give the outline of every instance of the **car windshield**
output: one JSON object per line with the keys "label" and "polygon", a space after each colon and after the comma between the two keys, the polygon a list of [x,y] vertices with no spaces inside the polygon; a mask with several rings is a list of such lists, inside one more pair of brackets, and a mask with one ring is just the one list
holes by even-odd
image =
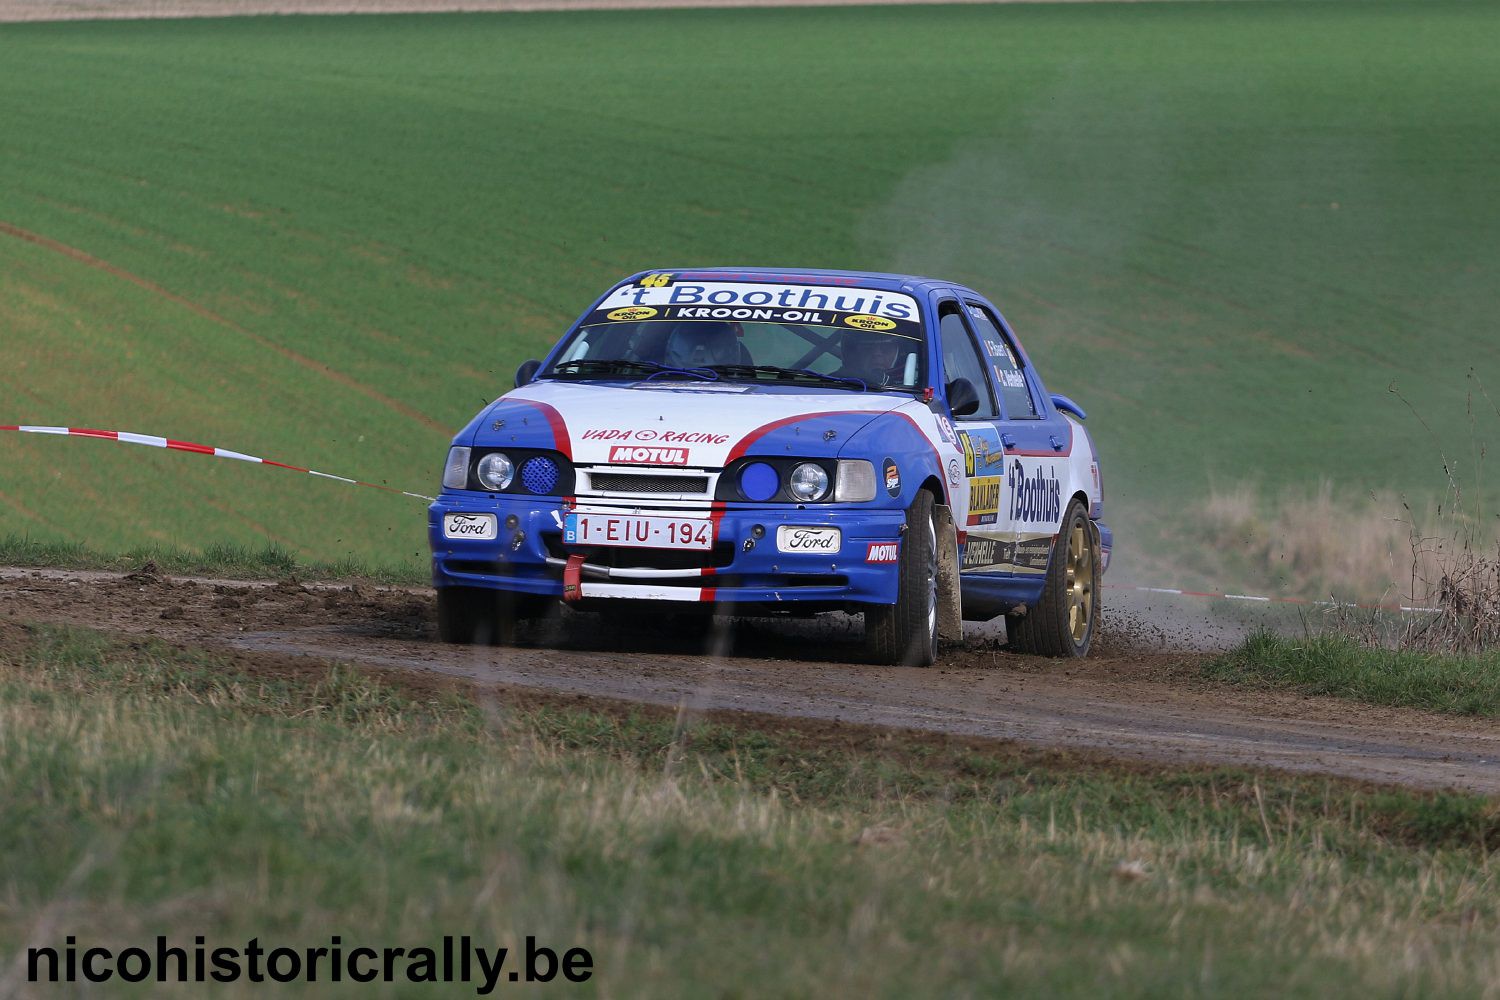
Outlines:
{"label": "car windshield", "polygon": [[915,301],[904,295],[859,289],[760,284],[694,283],[680,281],[666,286],[626,285],[612,293],[570,337],[541,376],[562,379],[698,380],[798,384],[859,391],[916,391],[926,384],[925,350]]}

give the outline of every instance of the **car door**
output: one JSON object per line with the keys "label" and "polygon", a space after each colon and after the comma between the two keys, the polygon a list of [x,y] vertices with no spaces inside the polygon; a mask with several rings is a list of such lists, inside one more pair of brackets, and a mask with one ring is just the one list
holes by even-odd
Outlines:
{"label": "car door", "polygon": [[1017,576],[1039,576],[1045,574],[1062,514],[1062,483],[1066,477],[1066,464],[1072,448],[1072,426],[1045,400],[1040,383],[994,308],[976,297],[964,297],[964,315],[976,332],[998,392],[1001,412],[995,422],[1002,457],[998,473],[1002,478],[999,501],[994,521],[985,529],[998,539],[991,571]]}
{"label": "car door", "polygon": [[1008,570],[1001,521],[1005,460],[1000,427],[1002,413],[996,392],[995,375],[960,297],[955,292],[939,298],[937,309],[940,345],[945,380],[950,384],[960,376],[973,384],[980,401],[975,413],[954,416],[953,420],[964,458],[964,473],[968,480],[968,510],[954,512],[960,530],[967,534],[961,562],[961,575],[1002,573]]}

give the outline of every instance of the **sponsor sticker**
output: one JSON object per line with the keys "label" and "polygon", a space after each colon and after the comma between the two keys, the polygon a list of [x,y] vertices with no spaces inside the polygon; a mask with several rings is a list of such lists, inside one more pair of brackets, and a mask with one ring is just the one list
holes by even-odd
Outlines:
{"label": "sponsor sticker", "polygon": [[1000,550],[1002,543],[999,539],[970,535],[964,547],[961,570],[978,570],[999,565],[1002,554]]}
{"label": "sponsor sticker", "polygon": [[887,457],[883,463],[883,479],[885,488],[891,497],[898,497],[901,492],[901,480],[899,470],[893,459]]}
{"label": "sponsor sticker", "polygon": [[1002,478],[995,476],[970,478],[970,484],[968,525],[992,524],[997,520],[1000,502]]}
{"label": "sponsor sticker", "polygon": [[610,449],[609,462],[617,464],[639,464],[684,466],[688,464],[689,449],[685,448],[635,446],[628,445],[616,445]]}
{"label": "sponsor sticker", "polygon": [[636,284],[616,288],[591,317],[592,322],[613,321],[611,314],[627,308],[652,308],[660,320],[727,320],[846,325],[858,329],[885,331],[906,327],[904,334],[919,335],[920,310],[915,299],[905,293],[843,286],[727,281],[687,281],[665,274],[648,276]]}
{"label": "sponsor sticker", "polygon": [[723,444],[728,442],[729,435],[703,432],[671,430],[661,431],[649,428],[641,429],[595,428],[586,430],[582,434],[582,440],[657,442],[680,444]]}
{"label": "sponsor sticker", "polygon": [[1008,507],[1011,521],[1022,523],[1057,523],[1061,517],[1061,495],[1060,482],[1056,476],[1055,466],[1049,466],[1044,470],[1039,463],[1029,475],[1020,459],[1013,462],[1010,468],[1009,499]]}
{"label": "sponsor sticker", "polygon": [[899,542],[882,542],[868,543],[865,562],[870,563],[894,563],[898,561],[899,551]]}
{"label": "sponsor sticker", "polygon": [[888,331],[894,329],[898,325],[895,321],[882,317],[866,314],[856,314],[844,317],[843,321],[845,325],[861,330],[872,331]]}
{"label": "sponsor sticker", "polygon": [[606,318],[613,321],[638,321],[648,319],[657,315],[657,310],[650,307],[640,307],[632,306],[613,310],[606,314]]}
{"label": "sponsor sticker", "polygon": [[[959,432],[965,463],[965,471],[968,476],[985,475],[1003,475],[1004,451],[998,432],[994,428],[984,427]],[[996,465],[1001,468],[991,471]]]}
{"label": "sponsor sticker", "polygon": [[958,445],[958,440],[956,434],[951,422],[946,415],[939,413],[935,413],[934,416],[940,437],[944,440],[951,444]]}
{"label": "sponsor sticker", "polygon": [[1012,562],[1017,572],[1030,573],[1041,573],[1047,570],[1052,552],[1054,540],[1053,536],[1040,536],[1018,540],[1015,544]]}
{"label": "sponsor sticker", "polygon": [[947,468],[948,485],[953,488],[958,487],[963,477],[961,468],[958,460],[955,458],[949,461]]}
{"label": "sponsor sticker", "polygon": [[777,549],[785,553],[820,553],[833,554],[839,552],[841,547],[841,529],[829,527],[792,526],[782,525],[777,528]]}
{"label": "sponsor sticker", "polygon": [[1021,537],[1017,539],[979,536],[971,534],[964,547],[961,565],[962,571],[981,572],[1010,572],[1027,575],[1044,574],[1049,564],[1054,539],[1053,535],[1037,535]]}

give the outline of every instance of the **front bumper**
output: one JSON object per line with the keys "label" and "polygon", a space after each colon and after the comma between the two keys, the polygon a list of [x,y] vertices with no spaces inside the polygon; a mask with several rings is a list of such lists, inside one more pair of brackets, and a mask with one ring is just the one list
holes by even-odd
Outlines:
{"label": "front bumper", "polygon": [[[570,509],[562,501],[446,490],[429,509],[429,540],[433,555],[434,587],[478,587],[531,595],[563,597],[567,557],[580,553],[585,557],[579,573],[579,598],[632,599],[696,603],[812,604],[825,606],[895,603],[898,564],[890,559],[899,546],[905,522],[905,511],[858,507],[716,504],[711,516],[717,521],[712,550],[691,551],[563,545],[563,516],[570,511],[705,518],[711,513],[702,507],[633,507],[587,500]],[[788,552],[778,549],[778,526],[840,528],[841,542],[838,552]],[[445,514],[494,514],[499,528],[496,539],[448,538],[443,531]]]}

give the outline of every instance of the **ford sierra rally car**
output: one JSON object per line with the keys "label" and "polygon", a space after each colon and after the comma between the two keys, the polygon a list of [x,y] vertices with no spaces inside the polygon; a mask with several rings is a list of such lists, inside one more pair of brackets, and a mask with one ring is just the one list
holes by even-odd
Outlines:
{"label": "ford sierra rally car", "polygon": [[1013,647],[1050,656],[1084,656],[1099,617],[1100,578],[1108,563],[1112,536],[1104,523],[1099,463],[1079,405],[1047,391],[1001,312],[979,293],[952,282],[902,275],[827,271],[711,268],[658,270],[636,274],[607,291],[567,332],[544,360],[522,364],[512,390],[486,407],[454,439],[429,524],[441,639],[453,642],[505,642],[517,619],[542,615],[558,600],[612,613],[697,606],[732,615],[861,613],[868,657],[874,662],[919,665],[935,662],[939,640],[961,639],[963,623],[1004,615]]}

